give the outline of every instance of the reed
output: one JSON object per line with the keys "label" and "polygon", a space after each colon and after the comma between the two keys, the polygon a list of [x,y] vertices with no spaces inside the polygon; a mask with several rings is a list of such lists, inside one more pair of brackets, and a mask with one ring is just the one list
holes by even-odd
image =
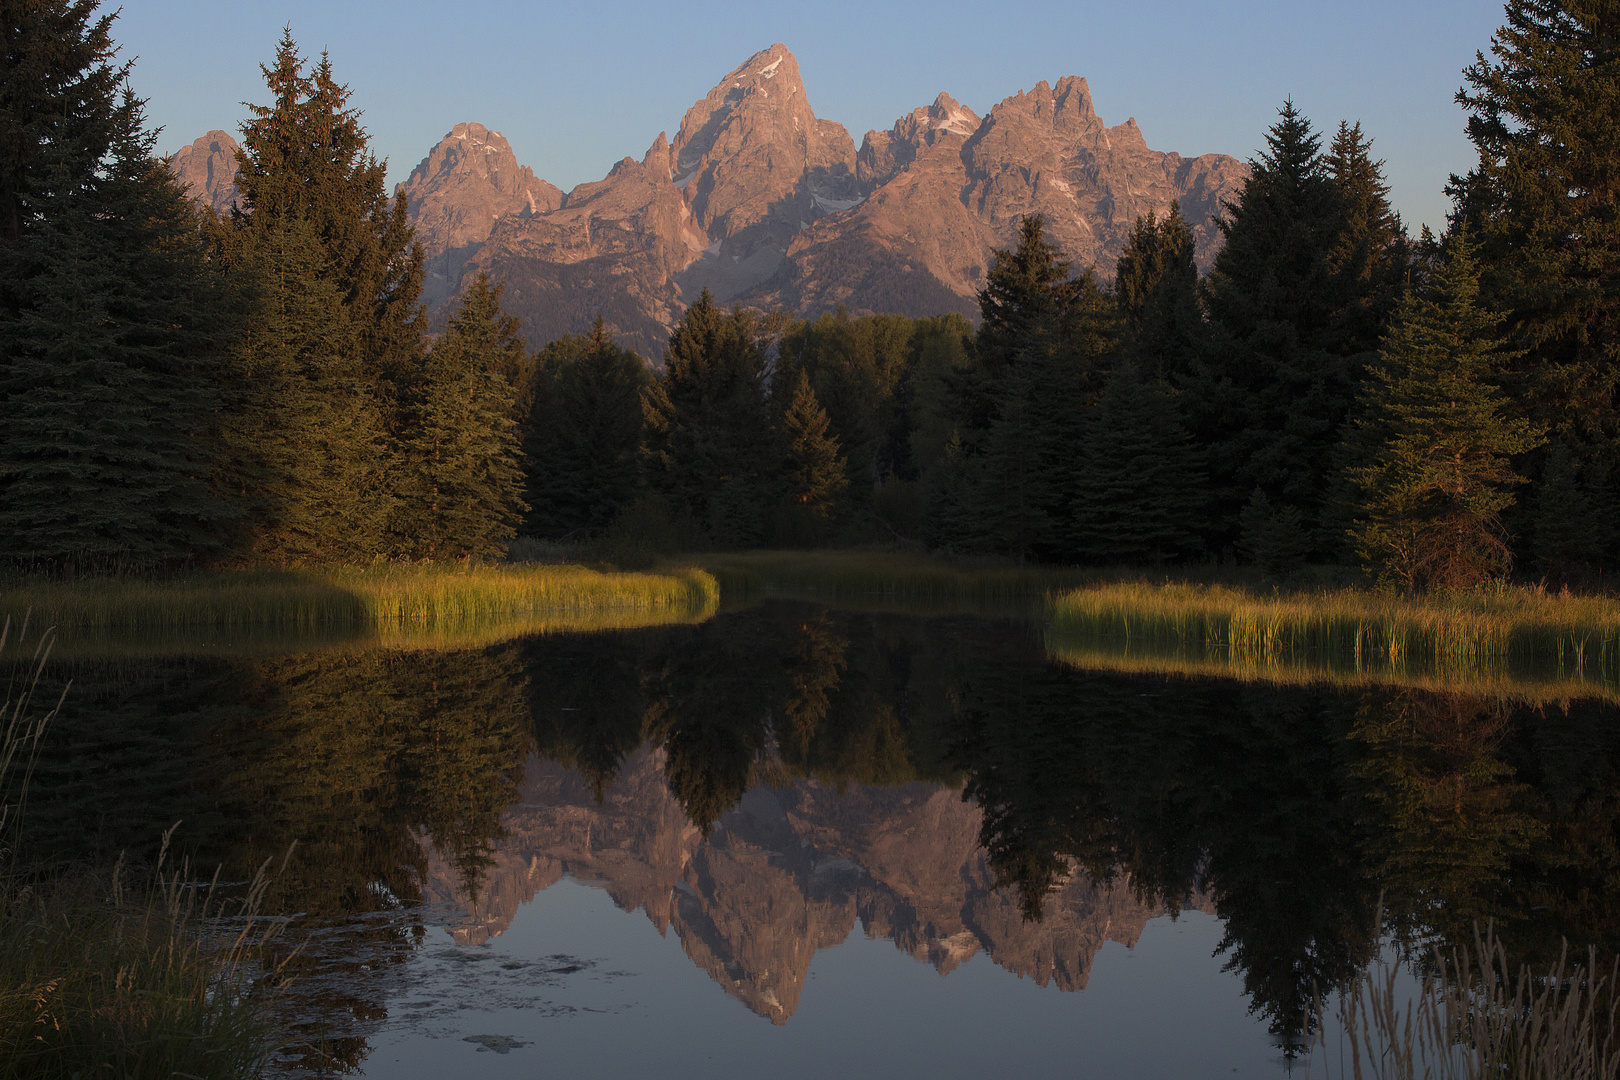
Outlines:
{"label": "reed", "polygon": [[470,566],[435,564],[381,564],[369,567],[338,567],[291,571],[255,571],[166,580],[115,578],[83,579],[71,582],[28,580],[0,590],[0,613],[31,616],[66,629],[97,632],[170,630],[185,627],[235,628],[264,627],[310,631],[333,627],[376,627],[399,621],[426,623],[467,622],[512,616],[592,616],[610,612],[690,612],[711,608],[718,601],[719,585],[701,569],[681,568],[659,573],[604,572],[577,565],[548,566],[525,564]]}
{"label": "reed", "polygon": [[1495,673],[1557,671],[1559,680],[1600,688],[1620,686],[1620,604],[1607,598],[1550,595],[1536,588],[1504,586],[1410,597],[1357,589],[1266,595],[1227,586],[1096,584],[1055,594],[1049,600],[1049,629],[1060,638],[1112,642],[1137,650],[1192,649],[1205,656],[1222,652],[1232,672],[1312,665],[1323,671],[1386,673],[1400,677],[1440,675],[1471,677]]}
{"label": "reed", "polygon": [[268,881],[267,867],[262,867],[242,897],[219,902],[218,882],[191,883],[186,866],[167,870],[160,859],[153,882],[138,893],[129,891],[122,863],[108,874],[66,873],[28,883],[11,874],[0,882],[0,1076],[66,1080],[103,1075],[136,1078],[190,1077],[229,1080],[259,1076],[276,1047],[266,1001],[281,979],[281,969],[259,963],[281,923],[257,916]]}
{"label": "reed", "polygon": [[1514,973],[1500,941],[1487,931],[1472,954],[1464,947],[1448,955],[1437,949],[1432,972],[1423,977],[1414,995],[1402,985],[1399,964],[1377,964],[1340,991],[1336,1031],[1343,1045],[1331,1047],[1327,1024],[1319,1030],[1306,1068],[1308,1078],[1319,1062],[1324,1076],[1392,1080],[1610,1080],[1620,1077],[1620,1050],[1616,1034],[1620,957],[1605,970],[1592,949],[1585,964],[1570,963],[1567,953],[1543,976],[1523,967]]}

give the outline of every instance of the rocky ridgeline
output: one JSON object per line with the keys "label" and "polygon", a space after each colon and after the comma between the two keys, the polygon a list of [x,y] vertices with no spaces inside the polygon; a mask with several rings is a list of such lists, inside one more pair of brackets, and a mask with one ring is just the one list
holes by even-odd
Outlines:
{"label": "rocky ridgeline", "polygon": [[[521,317],[532,346],[589,327],[599,312],[622,343],[656,359],[686,304],[706,287],[720,299],[811,316],[843,304],[851,311],[922,315],[956,310],[972,316],[993,249],[1011,246],[1023,215],[1042,212],[1052,237],[1076,266],[1110,271],[1137,216],[1179,203],[1196,236],[1198,262],[1207,267],[1219,241],[1214,221],[1223,200],[1236,197],[1247,167],[1225,154],[1189,158],[1150,149],[1133,119],[1109,128],[1096,115],[1087,81],[1073,76],[1009,97],[981,117],[945,94],[855,145],[843,125],[814,116],[792,53],[779,43],[749,58],[685,113],[673,142],[661,132],[641,159],[625,157],[603,179],[563,193],[520,165],[505,138],[477,123],[458,124],[400,186],[430,265],[424,300],[436,311],[479,271],[506,285],[506,308]],[[218,207],[231,175],[209,146],[235,151],[229,136],[214,131],[176,156],[174,168],[199,197]]]}
{"label": "rocky ridgeline", "polygon": [[1163,911],[1137,901],[1127,882],[1097,883],[1077,872],[1048,899],[1042,922],[1024,921],[1013,890],[997,890],[978,840],[981,812],[954,791],[923,783],[894,788],[851,788],[840,794],[809,780],[781,789],[757,788],[718,823],[707,840],[688,820],[662,779],[662,753],[645,749],[628,759],[599,804],[593,788],[559,765],[530,758],[520,799],[503,817],[504,838],[474,901],[456,869],[430,850],[424,898],[450,914],[451,934],[463,944],[481,944],[507,929],[520,906],[564,876],[604,890],[622,910],[642,910],[662,935],[673,927],[688,957],[731,995],[773,1023],[784,1023],[797,1009],[814,954],[845,941],[859,920],[869,937],[885,939],[945,975],[983,949],[994,963],[1045,986],[1083,990],[1097,952],[1107,940],[1134,946],[1147,921]]}

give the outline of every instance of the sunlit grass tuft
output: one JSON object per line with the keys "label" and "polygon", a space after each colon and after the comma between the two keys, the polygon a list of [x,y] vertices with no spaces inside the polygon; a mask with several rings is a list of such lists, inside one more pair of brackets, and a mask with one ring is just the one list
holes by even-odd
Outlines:
{"label": "sunlit grass tuft", "polygon": [[396,623],[441,624],[529,616],[571,616],[588,623],[606,613],[670,612],[681,615],[714,607],[720,591],[713,578],[701,570],[677,569],[661,573],[604,572],[577,565],[510,564],[468,567],[438,564],[382,564],[372,567],[230,573],[175,580],[108,578],[68,582],[32,580],[0,590],[0,612],[80,631],[162,630],[181,627],[317,629],[335,627],[384,627]]}

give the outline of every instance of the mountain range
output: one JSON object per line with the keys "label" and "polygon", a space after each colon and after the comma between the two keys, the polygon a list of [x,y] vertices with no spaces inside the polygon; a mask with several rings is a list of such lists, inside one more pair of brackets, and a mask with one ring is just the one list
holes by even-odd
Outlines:
{"label": "mountain range", "polygon": [[[1226,154],[1182,155],[1151,150],[1133,118],[1110,128],[1097,117],[1086,79],[1072,76],[1007,97],[982,117],[944,93],[882,131],[867,131],[858,149],[844,126],[813,114],[792,52],[779,43],[747,59],[687,110],[672,141],[661,131],[641,158],[624,157],[601,179],[563,192],[521,165],[503,135],[474,122],[457,124],[399,186],[429,264],[424,300],[434,316],[479,271],[505,285],[504,306],[522,319],[531,346],[588,329],[599,313],[620,343],[656,360],[683,309],[706,287],[719,300],[811,316],[843,306],[851,313],[884,312],[920,316],[955,311],[972,317],[993,250],[1012,246],[1022,217],[1040,212],[1050,237],[1074,265],[1110,272],[1138,216],[1179,205],[1194,234],[1196,259],[1206,269],[1220,244],[1215,218],[1240,189],[1248,167]],[[198,198],[219,210],[234,197],[233,139],[214,130],[176,154],[171,166]]]}

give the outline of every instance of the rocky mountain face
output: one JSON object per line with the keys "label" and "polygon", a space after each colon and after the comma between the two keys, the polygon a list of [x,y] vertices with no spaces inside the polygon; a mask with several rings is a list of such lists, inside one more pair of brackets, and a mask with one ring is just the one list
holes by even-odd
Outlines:
{"label": "rocky mountain face", "polygon": [[731,995],[759,1015],[781,1025],[796,1011],[816,951],[842,943],[860,922],[867,936],[892,940],[896,947],[945,975],[982,950],[994,963],[1046,986],[1083,990],[1097,952],[1107,940],[1133,947],[1148,920],[1163,912],[1138,902],[1126,882],[1097,883],[1076,872],[1048,901],[1041,923],[1025,922],[1012,892],[996,889],[978,839],[980,812],[953,790],[922,783],[896,788],[853,788],[840,794],[809,780],[781,789],[757,788],[719,822],[707,840],[690,823],[662,780],[662,752],[644,749],[627,761],[599,806],[592,787],[563,767],[531,757],[521,798],[502,820],[506,836],[475,901],[452,866],[432,854],[423,898],[453,913],[450,932],[464,944],[481,944],[505,930],[521,905],[564,876],[604,889],[622,910],[642,910],[662,934],[673,927],[688,957]]}
{"label": "rocky mountain face", "polygon": [[[982,117],[943,93],[884,132],[867,132],[858,151],[844,126],[814,115],[792,53],[779,43],[749,58],[686,111],[673,142],[661,132],[640,160],[626,156],[602,179],[563,193],[519,164],[505,138],[477,123],[458,124],[400,186],[430,264],[425,299],[435,313],[479,271],[505,284],[504,306],[522,319],[532,347],[569,332],[586,333],[599,312],[620,342],[656,360],[685,306],[707,287],[718,299],[811,316],[844,304],[852,313],[977,314],[976,298],[994,249],[1012,246],[1022,216],[1038,212],[1076,270],[1093,266],[1108,275],[1137,216],[1178,204],[1196,233],[1198,262],[1207,268],[1219,242],[1214,216],[1239,191],[1247,166],[1222,154],[1190,158],[1150,149],[1133,119],[1110,127],[1096,116],[1087,81],[1072,76],[1007,98]],[[228,176],[202,146],[235,144],[215,131],[176,157],[176,171],[212,200]]]}
{"label": "rocky mountain face", "polygon": [[478,253],[499,219],[529,217],[559,209],[564,196],[558,188],[536,177],[530,168],[519,165],[506,138],[479,123],[459,123],[440,141],[397,191],[407,197],[408,215],[428,257],[423,299],[431,311],[456,294],[467,262]]}
{"label": "rocky mountain face", "polygon": [[170,160],[170,169],[194,198],[221,214],[227,212],[236,198],[237,152],[238,144],[230,134],[214,129],[177,152]]}

